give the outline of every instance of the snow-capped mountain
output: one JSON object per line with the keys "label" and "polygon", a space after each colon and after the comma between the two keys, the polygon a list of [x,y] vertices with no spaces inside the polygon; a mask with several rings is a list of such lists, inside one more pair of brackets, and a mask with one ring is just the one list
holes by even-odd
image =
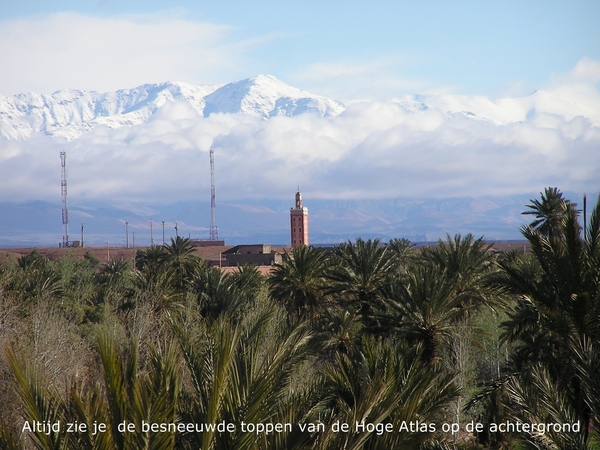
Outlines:
{"label": "snow-capped mountain", "polygon": [[168,101],[182,100],[202,114],[205,105],[204,97],[215,90],[219,86],[195,86],[179,82],[158,84],[147,84],[131,89],[125,89],[107,93],[67,89],[50,94],[29,93],[6,97],[0,96],[0,135],[10,139],[26,139],[33,133],[38,132],[73,139],[100,124],[113,128],[143,123],[159,108]]}
{"label": "snow-capped mountain", "polygon": [[74,139],[99,125],[115,128],[140,124],[144,122],[168,101],[180,101],[186,103],[201,115],[207,116],[213,113],[240,113],[255,114],[268,118],[279,115],[294,116],[308,112],[323,116],[335,116],[344,110],[344,104],[289,86],[270,75],[261,75],[222,86],[196,86],[180,82],[168,82],[160,84],[147,84],[131,89],[125,89],[107,93],[67,89],[50,94],[29,93],[6,97],[0,96],[0,136],[10,139],[26,139],[37,132]]}
{"label": "snow-capped mountain", "polygon": [[[27,139],[35,133],[41,133],[73,140],[100,125],[115,129],[143,124],[157,111],[168,102],[176,101],[185,103],[203,118],[215,113],[234,114],[238,113],[255,115],[267,120],[276,116],[296,116],[307,113],[314,114],[320,117],[336,117],[347,108],[343,103],[290,86],[269,75],[260,75],[221,86],[215,85],[196,86],[180,82],[169,82],[158,84],[147,84],[134,88],[105,93],[68,89],[49,94],[28,93],[5,97],[0,96],[0,137],[8,139]],[[532,120],[539,126],[554,123],[548,115],[560,116],[569,121],[577,117],[583,117],[594,126],[600,126],[600,105],[597,98],[581,95],[576,97],[564,96],[559,92],[536,91],[526,97],[491,99],[484,96],[447,95],[413,95],[391,100],[408,115],[434,110],[442,114],[447,120],[462,119],[487,121],[499,125]]]}
{"label": "snow-capped mountain", "polygon": [[450,95],[416,95],[408,96],[395,100],[399,105],[409,112],[434,108],[452,116],[462,115],[475,120],[486,120],[501,125],[529,120],[544,114],[560,116],[568,121],[578,117],[584,117],[596,126],[600,125],[600,105],[597,98],[566,98],[555,92],[537,90],[527,96],[514,98],[501,98],[493,100],[484,96]]}
{"label": "snow-capped mountain", "polygon": [[206,105],[204,112],[205,117],[215,112],[230,113],[242,113],[259,114],[266,118],[282,115],[293,116],[307,112],[315,113],[321,116],[335,116],[339,114],[345,109],[344,105],[340,102],[312,94],[285,84],[274,77],[269,75],[259,75],[259,76],[227,84],[205,97]]}

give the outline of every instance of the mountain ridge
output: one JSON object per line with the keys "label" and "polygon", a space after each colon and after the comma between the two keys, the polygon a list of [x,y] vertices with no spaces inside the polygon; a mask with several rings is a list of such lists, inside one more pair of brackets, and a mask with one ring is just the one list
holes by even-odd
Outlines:
{"label": "mountain ridge", "polygon": [[[212,114],[245,114],[254,115],[266,120],[279,116],[293,117],[308,113],[323,118],[340,116],[348,107],[342,102],[325,97],[288,85],[271,75],[264,74],[221,85],[195,85],[178,81],[145,84],[132,88],[109,92],[63,89],[50,94],[26,93],[0,97],[0,137],[11,140],[26,140],[38,132],[72,141],[101,125],[113,129],[143,124],[168,102],[183,102],[198,114],[199,118],[208,117]],[[406,115],[418,114],[433,110],[438,111],[445,120],[484,120],[499,126],[532,120],[542,127],[553,124],[549,115],[562,116],[567,122],[581,117],[595,126],[600,126],[600,106],[597,99],[580,97],[575,99],[565,98],[558,92],[537,90],[524,97],[492,99],[484,96],[447,94],[443,95],[414,94],[391,99],[389,103],[400,107]]]}
{"label": "mountain ridge", "polygon": [[0,136],[9,139],[27,139],[33,134],[39,132],[72,140],[100,124],[113,128],[142,124],[168,101],[181,101],[186,103],[200,115],[206,117],[212,113],[235,113],[256,114],[266,119],[279,115],[294,116],[308,112],[325,117],[339,114],[345,109],[342,103],[289,86],[270,75],[259,75],[247,79],[223,85],[205,85],[197,86],[182,82],[168,82],[142,85],[134,88],[105,92],[65,89],[49,94],[27,93],[6,97],[0,95]]}

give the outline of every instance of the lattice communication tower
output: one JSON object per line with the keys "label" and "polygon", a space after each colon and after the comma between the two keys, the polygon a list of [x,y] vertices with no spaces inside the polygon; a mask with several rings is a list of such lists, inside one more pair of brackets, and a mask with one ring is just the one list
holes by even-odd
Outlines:
{"label": "lattice communication tower", "polygon": [[214,152],[212,148],[210,150],[210,159],[211,181],[211,212],[210,235],[209,240],[214,241],[218,241],[218,230],[216,222],[216,210],[215,191],[216,193],[214,178]]}
{"label": "lattice communication tower", "polygon": [[69,221],[68,213],[67,194],[67,181],[66,158],[66,152],[60,152],[61,164],[61,186],[62,208],[63,239],[62,247],[68,247],[69,245],[68,227]]}

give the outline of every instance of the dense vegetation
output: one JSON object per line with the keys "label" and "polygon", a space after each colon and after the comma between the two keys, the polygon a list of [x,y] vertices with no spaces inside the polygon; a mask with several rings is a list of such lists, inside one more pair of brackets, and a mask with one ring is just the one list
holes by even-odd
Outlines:
{"label": "dense vegetation", "polygon": [[[103,266],[91,256],[78,260],[66,257],[52,263],[36,251],[0,268],[0,449],[378,449],[485,448],[581,449],[594,448],[600,416],[600,198],[583,231],[578,208],[556,189],[546,189],[539,200],[532,201],[527,210],[536,219],[521,231],[529,243],[530,252],[494,253],[482,238],[456,235],[432,247],[417,249],[406,240],[381,241],[356,239],[327,252],[310,246],[291,250],[267,279],[251,266],[228,275],[196,258],[189,240],[179,238],[138,252],[134,261],[112,260]],[[492,428],[505,423],[546,424],[533,432]],[[148,424],[171,425],[178,433],[148,428]],[[257,429],[258,424],[281,424],[280,430]],[[443,425],[458,424],[459,432],[444,432]],[[349,431],[336,431],[334,424],[348,424]],[[219,424],[230,429],[206,429],[206,424]],[[467,428],[471,423],[482,424],[477,430]],[[562,424],[577,425],[570,432]],[[60,421],[60,431],[49,430]],[[356,422],[366,426],[355,432]]]}

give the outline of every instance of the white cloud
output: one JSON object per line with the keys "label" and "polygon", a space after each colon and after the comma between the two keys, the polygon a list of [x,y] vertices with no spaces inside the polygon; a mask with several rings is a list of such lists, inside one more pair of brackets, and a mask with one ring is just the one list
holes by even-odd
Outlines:
{"label": "white cloud", "polygon": [[[568,94],[578,97],[580,81],[565,81],[544,87],[543,95],[495,101],[472,97],[437,99],[438,108],[409,110],[397,102],[354,102],[340,116],[323,118],[309,114],[293,117],[279,116],[269,120],[245,114],[213,114],[206,119],[187,104],[168,102],[144,124],[112,130],[101,126],[69,143],[47,136],[37,135],[25,141],[0,140],[0,177],[3,181],[0,201],[36,199],[60,201],[60,177],[59,150],[68,151],[69,195],[75,201],[95,200],[159,202],[196,199],[207,201],[210,189],[208,148],[212,145],[215,151],[217,195],[222,202],[245,198],[287,198],[299,184],[307,197],[335,199],[350,198],[449,197],[537,193],[547,186],[556,186],[565,192],[597,192],[600,175],[600,126],[597,88],[588,82],[583,89],[592,93],[587,104],[579,105]],[[476,112],[479,120],[462,113],[463,107]],[[485,120],[485,113],[492,114],[494,120]]]}
{"label": "white cloud", "polygon": [[0,71],[0,93],[6,95],[32,91],[46,93],[66,88],[109,91],[150,82],[160,82],[168,80],[184,80],[191,83],[202,84],[216,82],[234,73],[236,77],[243,72],[244,59],[242,54],[248,47],[262,43],[261,39],[250,42],[231,42],[228,36],[232,30],[228,26],[189,21],[174,12],[132,17],[98,17],[66,12],[0,21],[0,60],[5,70]]}
{"label": "white cloud", "polygon": [[405,92],[412,92],[423,91],[431,87],[426,80],[421,80],[399,77],[403,67],[411,67],[414,63],[413,58],[399,54],[394,54],[368,60],[353,60],[349,59],[334,61],[320,62],[309,65],[305,70],[290,75],[290,80],[306,89],[311,90],[320,94],[346,101],[373,99],[388,99]]}
{"label": "white cloud", "polygon": [[586,81],[590,81],[596,83],[600,83],[600,61],[595,60],[588,58],[582,58],[571,71],[567,74],[566,78],[570,79]]}

